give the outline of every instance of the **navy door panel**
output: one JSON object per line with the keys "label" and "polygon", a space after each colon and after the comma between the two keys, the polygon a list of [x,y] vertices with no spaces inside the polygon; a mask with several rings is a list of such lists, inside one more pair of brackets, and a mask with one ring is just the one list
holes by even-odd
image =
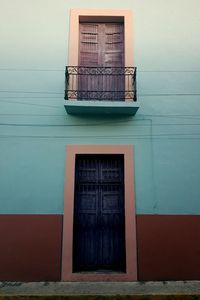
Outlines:
{"label": "navy door panel", "polygon": [[91,269],[96,263],[96,258],[94,254],[97,252],[97,242],[95,237],[98,229],[97,222],[97,216],[98,194],[95,186],[80,185],[76,187],[76,199],[79,201],[75,201],[75,209],[74,232],[74,249],[75,265],[81,270],[86,268]]}
{"label": "navy door panel", "polygon": [[125,271],[125,220],[124,213],[124,183],[123,156],[115,155],[101,155],[96,156],[92,155],[77,155],[76,162],[75,198],[74,217],[73,252],[73,272],[82,271]]}

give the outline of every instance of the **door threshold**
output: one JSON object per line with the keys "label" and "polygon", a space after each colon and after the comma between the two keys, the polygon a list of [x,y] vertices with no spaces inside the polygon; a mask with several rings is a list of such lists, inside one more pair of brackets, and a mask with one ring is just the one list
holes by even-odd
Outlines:
{"label": "door threshold", "polygon": [[126,272],[122,271],[117,271],[103,270],[99,270],[97,271],[87,271],[77,272],[73,272],[73,274],[82,274],[80,275],[87,274],[92,274],[90,275],[95,274],[103,274],[101,275],[106,274],[126,274]]}

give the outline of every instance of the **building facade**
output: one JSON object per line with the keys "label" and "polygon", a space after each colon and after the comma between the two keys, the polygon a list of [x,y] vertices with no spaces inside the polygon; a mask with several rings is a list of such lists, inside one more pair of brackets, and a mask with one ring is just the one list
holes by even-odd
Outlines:
{"label": "building facade", "polygon": [[113,0],[107,1],[54,1],[2,1],[1,31],[2,39],[0,73],[1,80],[0,97],[0,229],[1,237],[0,280],[17,281],[82,281],[191,280],[200,279],[200,189],[199,185],[200,171],[199,153],[200,149],[200,90],[199,86],[200,72],[200,44],[198,40],[200,24],[198,0],[183,0],[169,1],[155,0],[125,1],[117,3]]}

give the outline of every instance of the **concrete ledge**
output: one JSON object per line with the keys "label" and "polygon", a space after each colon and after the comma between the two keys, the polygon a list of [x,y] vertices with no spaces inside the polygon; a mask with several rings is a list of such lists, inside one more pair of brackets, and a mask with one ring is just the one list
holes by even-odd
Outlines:
{"label": "concrete ledge", "polygon": [[112,300],[160,300],[196,300],[200,299],[200,295],[192,295],[186,294],[188,295],[179,294],[181,295],[118,295],[114,296],[100,295],[77,295],[57,296],[59,295],[53,296],[38,296],[0,296],[0,300],[52,300],[103,300],[107,299]]}
{"label": "concrete ledge", "polygon": [[88,101],[80,100],[82,101],[72,100],[65,100],[64,106],[68,114],[77,114],[75,115],[82,114],[101,114],[122,115],[135,115],[137,111],[139,108],[139,104],[138,102],[114,101]]}
{"label": "concrete ledge", "polygon": [[0,300],[12,300],[28,299],[32,300],[37,299],[49,299],[53,300],[83,299],[93,300],[108,299],[113,299],[120,300],[118,299],[135,300],[133,299],[144,300],[152,299],[161,300],[168,299],[172,300],[181,299],[200,299],[200,281],[187,281],[183,282],[177,281],[175,282],[96,282],[39,282],[35,283],[5,282],[0,282]]}

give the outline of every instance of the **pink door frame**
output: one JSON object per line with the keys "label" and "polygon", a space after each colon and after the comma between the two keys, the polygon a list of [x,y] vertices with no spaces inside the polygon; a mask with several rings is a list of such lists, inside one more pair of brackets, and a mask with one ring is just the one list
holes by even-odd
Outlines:
{"label": "pink door frame", "polygon": [[78,66],[79,46],[79,22],[85,21],[94,22],[104,21],[105,22],[124,22],[124,51],[125,59],[124,63],[126,67],[131,67],[134,65],[133,58],[134,57],[133,52],[133,18],[132,11],[128,10],[102,9],[71,9],[70,14],[69,38],[68,65],[71,66]]}
{"label": "pink door frame", "polygon": [[[133,56],[134,58],[133,51],[133,16],[131,10],[126,10],[122,9],[118,10],[114,9],[71,9],[70,14],[69,38],[68,61],[68,66],[78,66],[79,56],[79,22],[119,22],[124,24],[124,67],[133,67],[134,65]],[[125,87],[127,88],[129,85],[128,78],[125,78]],[[77,88],[78,83],[73,81],[74,88]],[[129,101],[128,97],[125,101]],[[76,101],[76,98],[72,99]]]}
{"label": "pink door frame", "polygon": [[[63,243],[62,264],[62,281],[137,281],[137,261],[136,238],[136,225],[135,214],[134,191],[134,177],[133,154],[133,145],[68,145],[67,147],[65,171],[66,169],[65,180],[64,203]],[[73,222],[74,200],[75,169],[75,160],[77,154],[120,154],[124,155],[124,171],[125,193],[125,233],[126,255],[126,273],[120,273],[98,274],[94,273],[73,273],[72,267],[73,255]]]}

